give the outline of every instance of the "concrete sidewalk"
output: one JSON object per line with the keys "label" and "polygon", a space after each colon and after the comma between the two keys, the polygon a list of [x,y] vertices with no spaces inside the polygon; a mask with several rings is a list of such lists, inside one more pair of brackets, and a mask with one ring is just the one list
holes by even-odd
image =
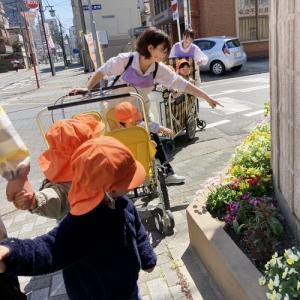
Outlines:
{"label": "concrete sidewalk", "polygon": [[[204,131],[196,132],[196,138],[191,142],[187,142],[184,135],[177,137],[176,142],[177,149],[168,156],[176,173],[186,176],[185,184],[169,186],[168,191],[171,201],[171,207],[175,220],[175,230],[162,235],[156,231],[153,218],[149,212],[144,212],[140,214],[148,232],[153,246],[158,257],[158,265],[152,273],[141,272],[139,282],[144,300],[194,299],[215,300],[223,298],[215,284],[197,256],[189,244],[189,240],[185,209],[195,197],[197,190],[203,188],[203,183],[207,178],[215,175],[226,166],[236,146],[242,142],[247,134],[236,136],[228,136],[216,128],[210,128]],[[61,71],[54,77],[49,77],[44,88],[23,94],[18,100],[3,108],[9,110],[9,116],[30,150],[32,162],[30,178],[37,189],[44,177],[38,166],[37,157],[46,147],[36,121],[36,115],[45,105],[49,105],[69,91],[72,86],[84,86],[90,74],[84,74],[80,68],[74,68]],[[0,201],[2,217],[8,230],[9,236],[21,238],[31,238],[46,233],[56,225],[56,221],[28,213],[30,212],[16,210],[13,205],[5,201],[5,189],[6,183],[3,179],[0,183]],[[49,299],[54,300],[67,299],[61,272],[47,275],[32,277],[20,277],[22,288],[28,293],[28,299],[33,300]],[[52,118],[51,114],[47,114],[43,121],[48,127]],[[152,97],[159,97],[158,92],[152,92]],[[58,112],[54,114],[54,119],[62,116]]]}

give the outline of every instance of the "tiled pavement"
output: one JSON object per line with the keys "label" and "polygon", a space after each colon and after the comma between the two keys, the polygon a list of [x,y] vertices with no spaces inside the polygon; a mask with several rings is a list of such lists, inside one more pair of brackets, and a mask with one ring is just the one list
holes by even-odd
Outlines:
{"label": "tiled pavement", "polygon": [[[204,131],[196,133],[196,137],[193,143],[187,143],[184,136],[176,138],[176,150],[169,155],[173,168],[178,174],[186,176],[185,184],[170,186],[168,190],[171,201],[171,205],[176,225],[174,232],[167,232],[164,236],[155,231],[152,215],[146,212],[140,213],[145,225],[158,258],[158,265],[152,273],[141,272],[139,282],[144,300],[193,299],[215,300],[223,298],[201,262],[189,245],[189,241],[185,210],[195,196],[195,192],[203,187],[203,182],[209,177],[213,176],[225,168],[235,148],[245,138],[246,134],[235,136],[228,136],[216,128],[210,128]],[[36,121],[36,115],[43,105],[51,104],[61,96],[67,93],[72,86],[83,86],[89,76],[75,68],[58,72],[55,78],[48,77],[42,89],[25,93],[11,105],[3,108],[9,112],[9,116],[30,150],[32,159],[30,178],[33,182],[37,189],[43,177],[37,163],[37,157],[46,148]],[[57,221],[34,215],[28,212],[15,210],[13,206],[5,200],[5,180],[0,180],[0,202],[1,214],[10,236],[21,238],[31,238],[49,231],[55,226]],[[20,277],[21,286],[28,294],[28,299],[33,300],[52,299],[50,300],[68,299],[65,292],[61,271],[50,275],[31,277]],[[51,121],[49,113],[43,120],[47,127]]]}

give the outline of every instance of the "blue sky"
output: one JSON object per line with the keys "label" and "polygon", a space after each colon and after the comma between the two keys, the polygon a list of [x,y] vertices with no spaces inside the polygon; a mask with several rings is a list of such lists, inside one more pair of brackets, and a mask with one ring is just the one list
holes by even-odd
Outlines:
{"label": "blue sky", "polygon": [[[54,11],[55,9],[55,14],[59,19],[65,31],[69,29],[69,27],[73,25],[73,16],[71,4],[71,0],[42,0],[44,9],[45,9],[45,6],[53,6]],[[49,9],[48,7],[44,14],[46,19],[51,18],[50,14],[48,10]]]}

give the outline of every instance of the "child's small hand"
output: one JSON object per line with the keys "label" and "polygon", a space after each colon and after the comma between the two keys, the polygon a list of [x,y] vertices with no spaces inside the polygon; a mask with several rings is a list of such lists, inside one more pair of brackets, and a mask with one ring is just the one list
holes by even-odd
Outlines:
{"label": "child's small hand", "polygon": [[160,133],[161,131],[164,135],[168,136],[173,135],[173,131],[171,129],[161,126],[160,129]]}
{"label": "child's small hand", "polygon": [[7,257],[9,253],[9,249],[5,246],[0,246],[0,273],[4,273],[6,269],[6,266],[4,262],[3,263],[3,258]]}
{"label": "child's small hand", "polygon": [[155,266],[149,269],[143,271],[146,271],[144,272],[150,273],[154,270]]}
{"label": "child's small hand", "polygon": [[13,202],[14,206],[18,209],[25,210],[30,208],[33,197],[32,192],[28,193],[24,190],[21,191],[15,194]]}
{"label": "child's small hand", "polygon": [[194,80],[191,78],[189,79],[190,83],[194,84],[195,80]]}

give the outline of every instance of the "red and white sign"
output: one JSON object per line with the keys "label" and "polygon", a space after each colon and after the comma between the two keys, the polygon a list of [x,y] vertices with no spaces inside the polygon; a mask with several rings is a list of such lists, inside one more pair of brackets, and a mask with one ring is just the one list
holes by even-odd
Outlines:
{"label": "red and white sign", "polygon": [[176,12],[177,10],[177,0],[171,0],[171,5],[173,12]]}
{"label": "red and white sign", "polygon": [[39,0],[24,0],[25,5],[29,8],[31,9],[35,9],[39,7]]}

